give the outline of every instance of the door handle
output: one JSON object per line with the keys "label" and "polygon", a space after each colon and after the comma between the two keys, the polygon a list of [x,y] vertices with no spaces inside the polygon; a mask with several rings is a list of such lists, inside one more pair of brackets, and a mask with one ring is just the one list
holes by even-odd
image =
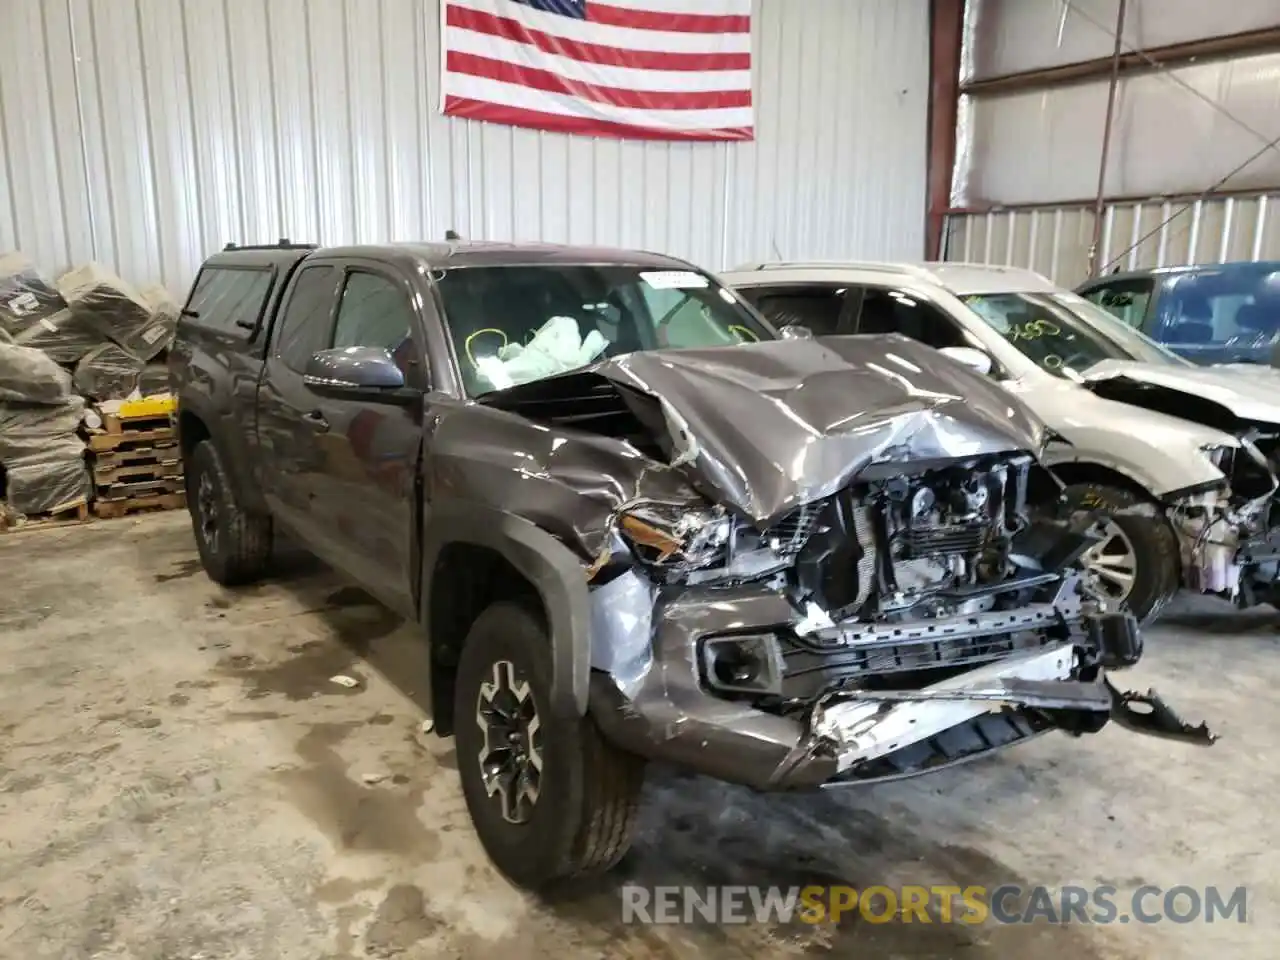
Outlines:
{"label": "door handle", "polygon": [[320,410],[314,410],[304,415],[303,420],[315,430],[318,432],[323,432],[329,430],[329,423]]}

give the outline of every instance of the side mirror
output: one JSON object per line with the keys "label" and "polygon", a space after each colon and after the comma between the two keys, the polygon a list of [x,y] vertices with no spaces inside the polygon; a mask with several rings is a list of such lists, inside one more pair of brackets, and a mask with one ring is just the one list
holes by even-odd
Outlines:
{"label": "side mirror", "polygon": [[397,404],[412,402],[418,393],[408,388],[403,373],[388,350],[378,347],[356,346],[324,350],[312,355],[306,365],[303,381],[306,386],[320,395],[340,399]]}
{"label": "side mirror", "polygon": [[945,347],[939,349],[939,352],[985,376],[990,375],[993,367],[993,362],[991,357],[983,351],[972,347]]}
{"label": "side mirror", "polygon": [[814,337],[812,330],[806,326],[796,324],[792,324],[783,327],[780,332],[783,339],[796,340],[812,340]]}

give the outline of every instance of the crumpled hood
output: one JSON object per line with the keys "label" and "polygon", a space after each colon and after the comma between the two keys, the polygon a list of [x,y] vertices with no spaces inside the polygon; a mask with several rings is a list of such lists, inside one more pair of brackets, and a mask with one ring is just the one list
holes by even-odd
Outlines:
{"label": "crumpled hood", "polygon": [[1082,374],[1084,385],[1098,393],[1098,384],[1121,381],[1161,388],[1215,404],[1242,420],[1280,425],[1280,378],[1267,368],[1259,367],[1252,370],[1238,365],[1218,367],[1191,367],[1110,360],[1093,365]]}
{"label": "crumpled hood", "polygon": [[1028,408],[989,380],[928,347],[899,335],[830,337],[700,349],[660,350],[629,354],[597,365],[592,372],[658,399],[678,464],[683,463],[718,498],[763,527],[799,506],[834,493],[875,461],[964,457],[1021,450],[1039,454],[1045,434],[1044,425]]}

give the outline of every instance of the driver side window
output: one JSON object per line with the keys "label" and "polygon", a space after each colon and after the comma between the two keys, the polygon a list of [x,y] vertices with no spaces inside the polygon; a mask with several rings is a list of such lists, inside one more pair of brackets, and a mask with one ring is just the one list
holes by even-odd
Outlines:
{"label": "driver side window", "polygon": [[347,275],[339,301],[332,346],[338,348],[357,346],[382,347],[390,353],[409,383],[417,379],[416,369],[420,352],[414,338],[414,309],[405,290],[394,280],[371,272],[351,271]]}

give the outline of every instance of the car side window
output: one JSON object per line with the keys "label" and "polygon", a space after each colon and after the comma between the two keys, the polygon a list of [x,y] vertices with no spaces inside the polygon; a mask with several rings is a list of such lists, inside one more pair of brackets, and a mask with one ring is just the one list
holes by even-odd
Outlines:
{"label": "car side window", "polygon": [[201,270],[193,287],[184,312],[196,324],[219,332],[232,333],[247,339],[260,320],[264,304],[272,286],[273,272],[270,268],[206,267]]}
{"label": "car side window", "polygon": [[1129,279],[1095,287],[1084,294],[1085,298],[1095,303],[1135,329],[1141,329],[1154,288],[1154,281],[1150,279]]}
{"label": "car side window", "polygon": [[915,297],[899,290],[867,288],[864,294],[857,331],[861,334],[881,334],[898,333],[935,348],[969,346],[960,325],[932,305],[920,301]]}
{"label": "car side window", "polygon": [[289,369],[302,373],[312,355],[327,348],[330,342],[330,320],[336,281],[335,267],[318,265],[303,268],[295,280],[283,309],[276,338],[275,352]]}
{"label": "car side window", "polygon": [[420,353],[414,339],[414,308],[404,288],[393,279],[374,273],[356,270],[348,273],[339,302],[332,343],[335,348],[358,346],[381,347],[390,352],[407,379]]}
{"label": "car side window", "polygon": [[798,286],[758,287],[751,290],[750,300],[763,315],[777,328],[795,325],[807,327],[817,336],[841,334],[840,321],[845,302],[846,289],[841,287],[816,285]]}

